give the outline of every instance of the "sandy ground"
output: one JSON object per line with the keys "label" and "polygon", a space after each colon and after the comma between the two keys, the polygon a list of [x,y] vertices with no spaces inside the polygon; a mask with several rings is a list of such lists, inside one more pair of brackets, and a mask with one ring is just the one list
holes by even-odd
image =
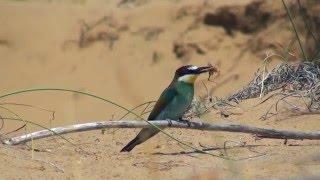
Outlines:
{"label": "sandy ground", "polygon": [[[196,89],[197,96],[206,92],[201,80],[209,87],[215,87],[214,96],[224,97],[239,89],[249,82],[257,68],[261,66],[262,58],[249,51],[242,53],[250,35],[246,35],[240,32],[235,32],[234,36],[228,36],[222,27],[208,27],[201,25],[194,29],[186,31],[195,19],[193,9],[201,8],[202,1],[176,1],[172,0],[154,1],[137,1],[118,7],[116,1],[90,0],[68,1],[0,1],[0,70],[1,94],[19,89],[51,87],[72,89],[90,92],[109,99],[129,108],[147,101],[154,100],[170,82],[176,68],[185,64],[205,65],[209,62],[220,68],[220,76],[213,82],[206,82],[206,75],[197,80]],[[120,149],[139,131],[123,129],[118,131],[107,130],[104,134],[100,131],[78,133],[64,136],[77,145],[73,145],[58,138],[50,138],[34,141],[32,146],[37,151],[31,151],[31,144],[12,147],[0,145],[0,179],[150,179],[242,179],[287,179],[320,176],[319,141],[297,141],[289,140],[286,146],[282,140],[256,140],[250,135],[219,132],[184,131],[171,129],[166,131],[198,148],[202,146],[213,147],[235,159],[244,159],[236,161],[228,161],[218,158],[196,153],[178,154],[182,151],[189,151],[161,133],[128,153],[119,153]],[[55,111],[55,118],[51,121],[52,113],[34,108],[12,105],[4,106],[16,112],[25,119],[47,126],[60,126],[76,123],[102,120],[117,119],[125,112],[101,101],[73,93],[53,92],[34,92],[1,99],[1,103],[23,103]],[[251,100],[242,104],[241,114],[224,118],[213,112],[202,117],[207,121],[230,122],[293,130],[318,130],[318,115],[309,115],[288,117],[283,115],[264,121],[259,120],[270,103],[252,109],[257,100]],[[95,22],[104,16],[110,16],[112,24],[108,27],[98,27],[92,36],[102,31],[116,35],[117,39],[111,48],[109,42],[94,42],[84,47],[79,47],[79,34],[82,20],[89,23]],[[173,52],[173,43],[182,40],[190,42],[207,44],[205,54],[192,53],[189,59],[178,59]],[[244,5],[249,1],[227,0],[219,0],[212,3],[212,9],[228,4]],[[7,132],[18,127],[18,122],[6,122],[2,132]],[[190,9],[190,14],[182,18],[176,18],[180,8]],[[148,29],[160,29],[160,33],[148,39]],[[3,108],[0,116],[13,116]],[[27,130],[32,131],[40,128],[28,125]],[[237,75],[238,79],[224,80],[233,75]],[[239,147],[240,142],[246,142],[246,147]],[[224,142],[229,148],[223,150]],[[280,61],[271,61],[271,66]],[[22,131],[15,134],[25,133]]]}

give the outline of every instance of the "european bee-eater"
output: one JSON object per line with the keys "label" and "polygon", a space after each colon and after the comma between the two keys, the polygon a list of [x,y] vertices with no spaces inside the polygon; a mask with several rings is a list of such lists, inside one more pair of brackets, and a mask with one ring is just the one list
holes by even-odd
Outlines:
{"label": "european bee-eater", "polygon": [[[210,71],[213,67],[211,66],[199,67],[191,65],[186,65],[188,66],[183,66],[176,70],[175,75],[172,81],[168,87],[163,91],[160,97],[156,103],[148,118],[148,121],[157,120],[166,120],[168,119],[173,120],[177,120],[181,119],[183,115],[189,107],[193,99],[194,93],[194,83],[197,77],[202,73]],[[148,128],[143,128],[136,137],[125,146],[120,152],[131,151],[135,146],[144,142],[155,135],[160,131],[156,129],[152,127]]]}

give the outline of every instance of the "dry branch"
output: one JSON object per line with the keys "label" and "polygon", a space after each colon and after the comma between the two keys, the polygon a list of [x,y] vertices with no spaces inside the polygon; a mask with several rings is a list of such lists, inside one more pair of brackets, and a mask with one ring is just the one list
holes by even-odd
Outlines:
{"label": "dry branch", "polygon": [[[296,139],[303,140],[301,139],[320,140],[320,131],[308,132],[297,131],[279,130],[267,128],[257,127],[252,127],[244,125],[236,124],[207,123],[198,121],[188,123],[184,121],[178,121],[159,120],[151,122],[155,125],[160,127],[192,129],[210,131],[217,131],[238,132],[252,134],[262,138],[287,139]],[[138,128],[151,127],[148,123],[144,121],[102,121],[98,122],[71,125],[63,127],[52,128],[51,130],[43,130],[24,135],[11,138],[3,141],[4,144],[9,145],[16,145],[27,142],[33,140],[44,138],[52,136],[70,133],[102,129],[113,128]]]}

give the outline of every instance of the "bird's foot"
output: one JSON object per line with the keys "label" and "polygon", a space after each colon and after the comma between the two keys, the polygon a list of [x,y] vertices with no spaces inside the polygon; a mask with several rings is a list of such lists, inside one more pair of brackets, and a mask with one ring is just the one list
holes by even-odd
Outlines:
{"label": "bird's foot", "polygon": [[191,122],[188,120],[184,120],[186,119],[179,118],[178,122],[185,123],[189,126],[187,127],[191,127]]}
{"label": "bird's foot", "polygon": [[168,123],[168,126],[171,127],[172,125],[172,121],[169,119],[167,119]]}

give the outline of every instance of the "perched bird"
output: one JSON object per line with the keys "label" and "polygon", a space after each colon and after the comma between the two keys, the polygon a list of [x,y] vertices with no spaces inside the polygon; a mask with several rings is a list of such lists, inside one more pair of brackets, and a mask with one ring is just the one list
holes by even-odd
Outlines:
{"label": "perched bird", "polygon": [[[164,120],[168,119],[173,120],[177,120],[181,119],[183,115],[186,111],[190,105],[193,99],[194,93],[194,83],[197,77],[202,73],[209,72],[213,67],[211,66],[199,67],[191,65],[186,65],[188,66],[183,66],[176,70],[175,75],[172,81],[168,87],[163,91],[160,97],[156,103],[148,118],[148,121],[157,120]],[[160,131],[156,129],[151,127],[149,128],[143,128],[136,137],[125,146],[120,152],[128,152],[132,150],[135,146],[140,144],[144,142],[155,135]]]}

